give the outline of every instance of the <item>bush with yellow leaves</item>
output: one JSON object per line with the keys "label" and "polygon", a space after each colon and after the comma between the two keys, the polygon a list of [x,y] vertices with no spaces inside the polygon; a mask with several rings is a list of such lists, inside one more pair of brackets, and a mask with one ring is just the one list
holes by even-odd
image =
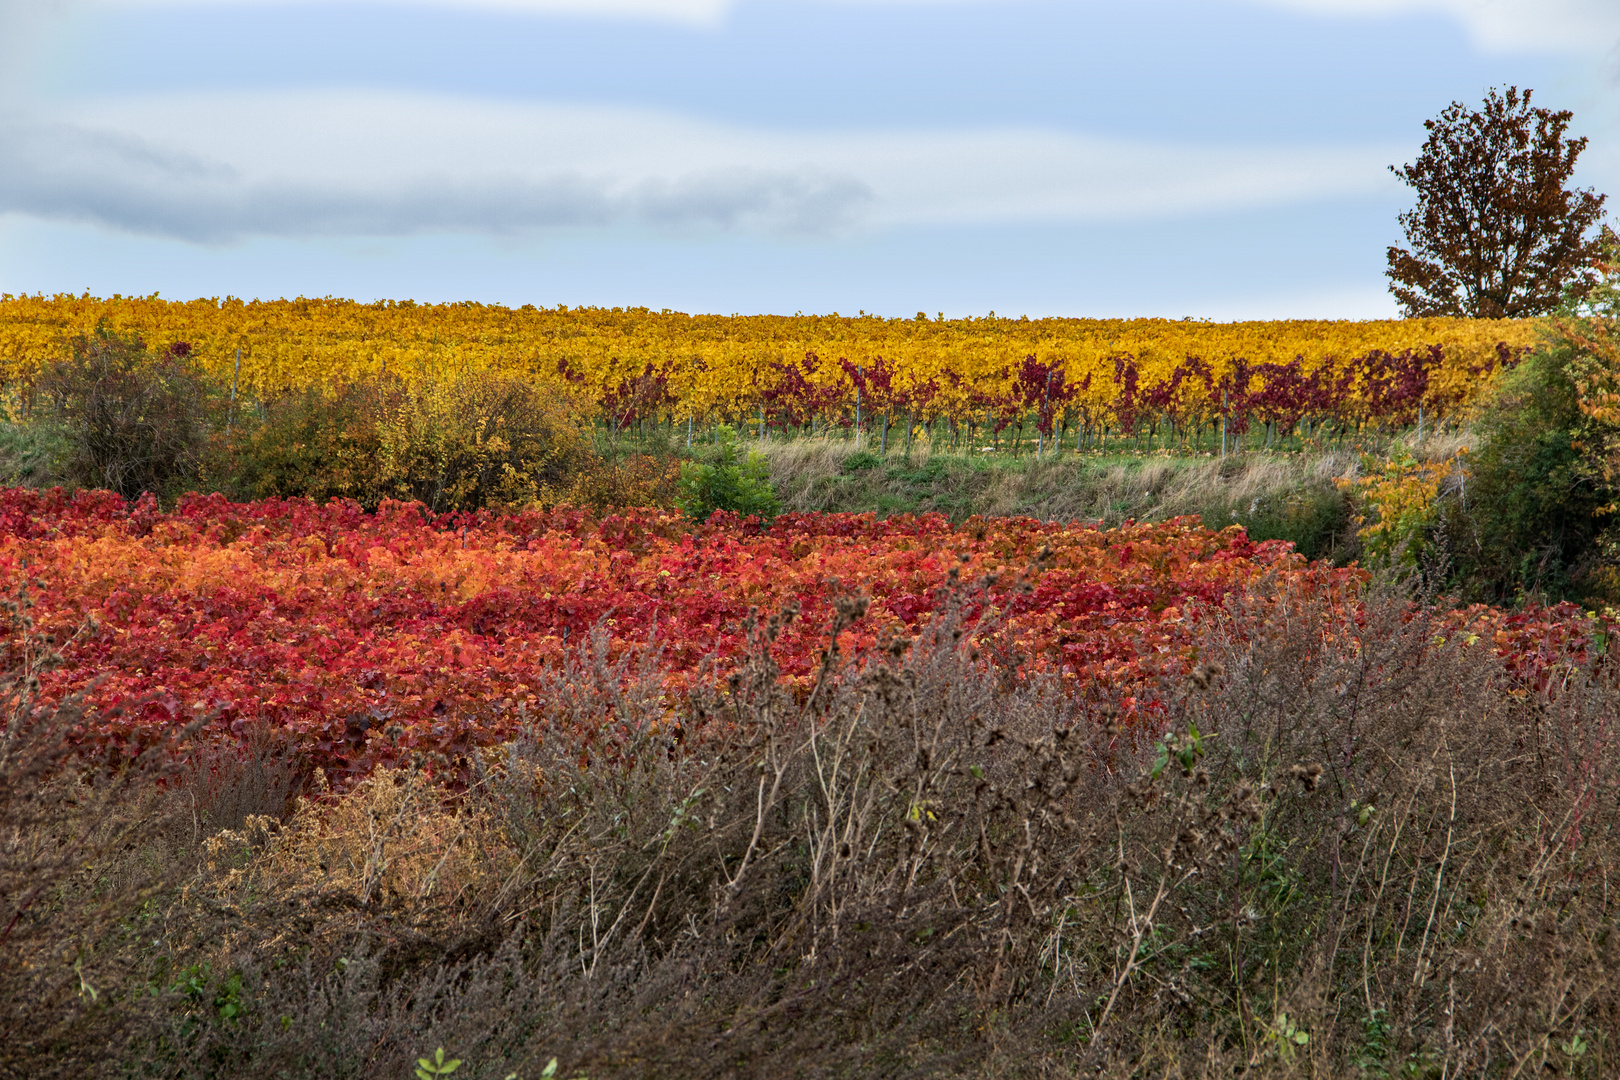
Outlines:
{"label": "bush with yellow leaves", "polygon": [[266,402],[258,422],[228,449],[233,460],[223,471],[239,476],[245,494],[256,496],[305,496],[316,499],[351,498],[371,509],[386,498],[420,502],[433,512],[511,508],[559,501],[580,475],[596,466],[588,435],[569,397],[516,376],[483,373],[409,383],[393,375],[374,376],[324,389],[290,391]]}

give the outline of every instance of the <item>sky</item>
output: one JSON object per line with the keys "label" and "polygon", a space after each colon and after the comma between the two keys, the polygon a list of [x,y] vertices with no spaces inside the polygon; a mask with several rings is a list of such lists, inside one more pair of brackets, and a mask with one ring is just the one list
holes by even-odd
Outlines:
{"label": "sky", "polygon": [[1417,156],[1428,120],[1454,100],[1477,106],[1490,86],[1534,87],[1536,104],[1575,111],[1572,132],[1590,138],[1575,182],[1620,198],[1620,2],[1610,0],[0,0],[0,292],[264,298],[304,296],[645,307],[693,312],[1240,318],[1380,318],[1398,314],[1382,271],[1411,194],[1388,170]]}

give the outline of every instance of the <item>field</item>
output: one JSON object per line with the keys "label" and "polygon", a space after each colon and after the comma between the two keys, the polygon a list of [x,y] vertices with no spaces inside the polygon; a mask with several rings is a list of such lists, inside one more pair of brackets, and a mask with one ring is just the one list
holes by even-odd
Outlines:
{"label": "field", "polygon": [[[840,1076],[1611,1076],[1620,1057],[1620,775],[1606,499],[1570,462],[1608,437],[1588,370],[1567,391],[1529,324],[1251,324],[689,319],[667,313],[59,299],[0,299],[7,414],[0,431],[0,485],[0,570],[7,585],[0,681],[0,1073],[33,1076],[405,1078],[443,1051],[458,1078]],[[1496,606],[1464,603],[1452,565],[1471,566]],[[1543,522],[1585,539],[1562,555],[1539,538]],[[1512,574],[1483,575],[1489,544]]]}
{"label": "field", "polygon": [[893,642],[909,642],[951,605],[965,605],[969,644],[1018,677],[1051,674],[1096,708],[1107,702],[1131,725],[1164,716],[1164,693],[1195,663],[1198,612],[1261,576],[1308,583],[1310,593],[1338,597],[1360,580],[1356,571],[1308,567],[1282,543],[1251,544],[1239,528],[1214,533],[1189,520],[1104,531],[1011,519],[951,525],[941,517],[875,519],[870,515],[783,515],[766,528],[720,517],[696,528],[673,514],[645,510],[594,520],[579,511],[429,518],[413,505],[386,505],[373,517],[352,506],[191,498],[168,514],[103,493],[44,494],[15,489],[0,495],[0,565],[11,579],[31,581],[36,628],[72,644],[43,687],[52,698],[82,692],[98,718],[93,737],[139,743],[195,717],[209,717],[201,735],[265,725],[292,735],[309,760],[335,777],[433,752],[466,764],[476,749],[513,738],[523,719],[556,706],[535,693],[572,645],[591,642],[609,665],[656,670],[677,726],[694,691],[724,685],[769,617],[796,612],[766,647],[786,686],[802,698],[818,676],[841,605],[858,601],[864,613],[839,631],[835,648],[855,664]]}
{"label": "field", "polygon": [[720,421],[790,434],[859,427],[885,447],[891,436],[909,447],[917,434],[958,445],[1090,446],[1123,436],[1211,443],[1263,428],[1266,442],[1294,428],[1358,432],[1464,416],[1494,372],[1513,365],[1543,338],[1539,320],[1282,321],[1223,324],[1171,320],[979,319],[693,316],[667,311],[358,303],[328,298],[267,302],[122,298],[0,296],[0,385],[31,378],[61,356],[65,341],[103,329],[193,359],[217,380],[263,397],[388,375],[417,383],[456,374],[513,374],[577,398],[613,430],[662,422],[690,430]]}

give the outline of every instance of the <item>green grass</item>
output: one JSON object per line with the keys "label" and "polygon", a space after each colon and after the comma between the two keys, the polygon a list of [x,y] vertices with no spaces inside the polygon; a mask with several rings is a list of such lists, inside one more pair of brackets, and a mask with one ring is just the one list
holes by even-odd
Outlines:
{"label": "green grass", "polygon": [[1229,457],[1068,453],[1055,459],[995,454],[891,453],[886,457],[839,441],[799,440],[765,444],[773,479],[788,510],[893,514],[938,512],[958,521],[975,514],[1029,516],[1049,520],[1077,520],[1117,525],[1128,519],[1153,521],[1197,513],[1212,528],[1241,523],[1255,540],[1289,540],[1306,556],[1347,561],[1357,555],[1351,506],[1337,481],[1357,474],[1361,456],[1347,451],[1288,453],[1251,452]]}
{"label": "green grass", "polygon": [[43,424],[17,424],[0,420],[0,485],[9,486],[47,487],[62,483],[62,465],[70,448],[59,430]]}

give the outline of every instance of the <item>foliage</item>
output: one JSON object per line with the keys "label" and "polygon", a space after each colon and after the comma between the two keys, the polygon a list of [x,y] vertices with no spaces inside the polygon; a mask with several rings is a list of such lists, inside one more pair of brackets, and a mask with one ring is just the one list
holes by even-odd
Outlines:
{"label": "foliage", "polygon": [[1513,373],[1483,412],[1477,428],[1483,443],[1469,466],[1469,485],[1448,513],[1449,546],[1460,578],[1489,599],[1511,599],[1524,595],[1594,597],[1612,602],[1620,596],[1620,543],[1614,533],[1620,453],[1620,414],[1614,408],[1620,357],[1615,338],[1618,249],[1613,232],[1605,232],[1601,273],[1585,296],[1568,296],[1563,313],[1550,324],[1546,344]]}
{"label": "foliage", "polygon": [[[1242,511],[1241,522],[1250,538],[1256,541],[1280,540],[1288,543],[1298,552],[1312,559],[1326,559],[1343,566],[1361,555],[1356,540],[1351,502],[1335,483],[1308,482],[1253,499],[1247,507],[1237,507],[1226,513],[1233,516]],[[1220,499],[1219,489],[1208,493],[1212,502]]]}
{"label": "foliage", "polygon": [[[668,512],[640,511],[598,519],[576,510],[433,516],[416,504],[385,503],[374,516],[351,504],[187,498],[170,513],[108,495],[0,491],[0,572],[36,576],[41,626],[65,636],[91,615],[102,629],[77,641],[45,683],[54,696],[84,690],[98,717],[84,737],[117,746],[207,711],[215,734],[257,724],[284,733],[337,779],[436,753],[463,772],[475,748],[511,735],[523,711],[541,708],[541,672],[597,631],[612,658],[655,658],[671,695],[724,681],[747,647],[751,611],[797,605],[799,615],[771,646],[788,686],[805,693],[821,660],[820,644],[840,590],[865,591],[866,615],[843,632],[842,647],[858,655],[892,635],[915,635],[945,609],[942,586],[989,579],[984,604],[997,618],[973,638],[989,658],[1015,672],[1050,672],[1077,689],[1107,686],[1130,723],[1165,709],[1161,680],[1185,665],[1192,632],[1186,613],[1266,574],[1299,579],[1335,596],[1353,588],[1357,572],[1307,566],[1282,543],[1253,543],[1239,527],[1213,532],[1192,519],[1108,530],[1025,519],[971,519],[956,527],[942,517],[783,514],[763,528],[722,512],[700,527]],[[1041,572],[1020,583],[1019,574],[1035,561]]]}
{"label": "foliage", "polygon": [[1390,288],[1409,317],[1519,318],[1555,312],[1568,286],[1584,287],[1586,270],[1599,249],[1592,233],[1606,196],[1566,187],[1588,139],[1564,137],[1573,113],[1531,107],[1532,91],[1509,87],[1504,95],[1492,87],[1478,112],[1456,101],[1424,126],[1430,132],[1415,163],[1390,169],[1417,192],[1417,207],[1399,216],[1411,250],[1390,246],[1388,253]]}
{"label": "foliage", "polygon": [[1504,386],[1477,426],[1482,443],[1471,465],[1467,501],[1451,530],[1462,535],[1450,545],[1460,562],[1461,576],[1485,590],[1488,598],[1510,600],[1519,595],[1569,595],[1574,588],[1570,575],[1590,550],[1600,525],[1596,515],[1604,500],[1578,475],[1581,453],[1573,433],[1579,420],[1578,396],[1568,373],[1569,352],[1555,344],[1532,358]]}
{"label": "foliage", "polygon": [[1443,483],[1465,466],[1457,459],[1419,464],[1408,451],[1400,450],[1387,460],[1365,459],[1363,476],[1340,483],[1352,493],[1362,512],[1357,516],[1358,534],[1368,563],[1385,567],[1396,560],[1410,568],[1418,565],[1440,513],[1438,501]]}
{"label": "foliage", "polygon": [[411,384],[452,372],[504,372],[580,396],[611,433],[719,421],[807,433],[849,429],[858,392],[866,438],[876,449],[926,438],[965,446],[972,436],[1027,438],[1043,450],[1174,425],[1180,442],[1199,430],[1209,436],[1223,417],[1232,434],[1265,424],[1272,435],[1297,423],[1353,427],[1410,423],[1421,406],[1429,420],[1463,413],[1488,380],[1538,339],[1535,323],[1500,320],[1291,321],[1220,324],[1175,320],[881,319],[869,316],[719,317],[633,309],[510,309],[486,305],[362,304],[328,298],[265,302],[0,296],[0,380],[21,379],[57,358],[60,340],[105,321],[117,331],[163,342],[186,342],[216,379],[231,380],[240,348],[242,387],[262,398],[393,374]]}
{"label": "foliage", "polygon": [[386,498],[418,500],[435,512],[556,502],[594,461],[567,399],[513,376],[482,374],[408,384],[399,378],[381,376],[322,390],[293,391],[266,402],[262,421],[243,439],[234,464],[244,486],[260,497],[351,498],[372,509]]}
{"label": "foliage", "polygon": [[653,454],[597,455],[577,468],[571,482],[556,501],[602,514],[629,507],[672,509],[677,507],[681,464],[675,458]]}
{"label": "foliage", "polygon": [[758,451],[744,451],[738,444],[735,430],[722,424],[716,432],[716,444],[702,460],[686,464],[681,468],[679,505],[695,522],[707,521],[717,510],[768,520],[780,512],[780,502],[770,482],[768,463]]}
{"label": "foliage", "polygon": [[594,633],[615,661],[655,663],[671,700],[724,681],[746,653],[754,611],[795,606],[798,616],[770,645],[787,689],[806,694],[822,661],[821,642],[842,590],[865,594],[864,614],[841,631],[840,647],[853,656],[923,630],[949,606],[943,590],[960,581],[984,583],[970,639],[988,662],[1018,677],[1050,676],[1079,693],[1108,692],[1125,724],[1153,724],[1169,705],[1164,684],[1192,663],[1193,612],[1267,576],[1331,597],[1352,595],[1360,572],[1307,565],[1281,543],[1253,543],[1239,527],[1215,533],[1188,519],[1108,530],[1034,521],[855,516],[783,514],[765,529],[721,513],[696,530],[674,515],[649,510],[596,520],[579,511],[430,516],[418,505],[388,503],[372,516],[352,505],[291,501],[232,504],[219,497],[185,499],[171,514],[104,494],[0,492],[0,571],[36,577],[39,626],[65,640],[89,618],[98,629],[74,639],[60,667],[40,677],[53,701],[81,692],[94,717],[79,737],[97,746],[128,747],[203,715],[211,738],[254,727],[275,731],[343,784],[381,765],[436,759],[436,769],[465,778],[476,749],[510,736],[524,714],[549,707],[543,672]]}
{"label": "foliage", "polygon": [[42,420],[17,421],[0,418],[0,486],[50,487],[66,481],[65,466],[72,449],[70,442],[56,425]]}
{"label": "foliage", "polygon": [[217,391],[194,360],[186,343],[176,343],[154,357],[140,338],[121,335],[100,324],[93,333],[74,338],[70,344],[71,356],[48,366],[35,381],[34,391],[50,422],[63,434],[70,448],[64,468],[70,481],[81,486],[104,488],[132,498],[148,491],[170,495],[197,476],[219,404]]}
{"label": "foliage", "polygon": [[442,1046],[437,1049],[433,1059],[418,1059],[416,1071],[416,1076],[422,1080],[432,1080],[436,1077],[449,1075],[457,1070],[463,1062],[459,1059],[452,1058],[447,1060]]}

